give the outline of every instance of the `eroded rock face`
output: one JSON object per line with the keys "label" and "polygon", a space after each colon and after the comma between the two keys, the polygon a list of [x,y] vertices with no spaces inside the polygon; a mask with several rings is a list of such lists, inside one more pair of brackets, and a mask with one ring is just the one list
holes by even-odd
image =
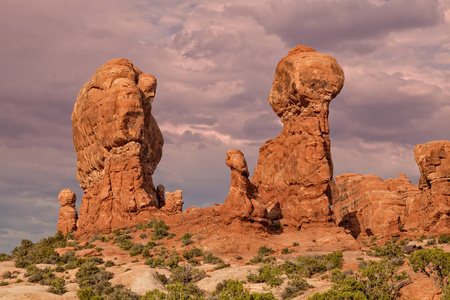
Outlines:
{"label": "eroded rock face", "polygon": [[421,174],[419,185],[421,192],[420,196],[411,204],[411,210],[406,224],[406,228],[419,228],[425,231],[432,232],[435,234],[448,233],[450,226],[450,141],[436,141],[414,146],[415,159]]}
{"label": "eroded rock face", "polygon": [[220,215],[228,223],[235,219],[244,220],[251,220],[261,222],[266,222],[267,212],[265,205],[261,201],[256,187],[251,183],[247,166],[247,163],[243,154],[239,149],[227,150],[225,163],[231,170],[231,178],[230,191],[224,203],[220,208]]}
{"label": "eroded rock face", "polygon": [[394,236],[399,235],[402,227],[405,222],[407,210],[406,198],[401,196],[408,187],[413,185],[408,180],[402,173],[397,180],[393,179],[385,181],[379,177],[374,175],[348,174],[343,174],[336,177],[336,189],[333,195],[332,207],[335,216],[336,224],[349,230],[354,237],[375,235]]}
{"label": "eroded rock face", "polygon": [[257,187],[262,200],[266,204],[279,202],[283,218],[280,223],[300,227],[308,223],[327,222],[331,220],[330,197],[327,191],[328,183],[332,178],[333,169],[330,151],[328,116],[328,109],[330,101],[340,92],[344,83],[344,73],[334,58],[328,55],[319,53],[313,49],[305,46],[298,46],[289,52],[288,56],[282,59],[277,66],[273,85],[269,97],[270,104],[283,123],[283,129],[279,136],[266,142],[260,149],[260,154],[252,181]]}
{"label": "eroded rock face", "polygon": [[62,206],[59,213],[59,219],[57,225],[57,230],[62,232],[63,234],[67,234],[68,232],[73,231],[77,229],[76,223],[78,218],[78,214],[75,207],[76,203],[76,194],[72,190],[68,189],[64,189],[59,193],[58,198],[60,205]]}
{"label": "eroded rock face", "polygon": [[182,199],[182,193],[181,189],[173,192],[166,192],[165,206],[162,209],[163,211],[171,213],[181,213],[184,202]]}
{"label": "eroded rock face", "polygon": [[98,69],[89,82],[81,88],[72,115],[73,137],[74,145],[77,155],[77,177],[84,192],[78,223],[78,232],[102,232],[124,227],[148,220],[152,210],[158,208],[159,203],[151,177],[162,156],[163,138],[156,121],[151,114],[151,109],[156,90],[156,80],[153,75],[145,74],[126,59],[113,59]]}

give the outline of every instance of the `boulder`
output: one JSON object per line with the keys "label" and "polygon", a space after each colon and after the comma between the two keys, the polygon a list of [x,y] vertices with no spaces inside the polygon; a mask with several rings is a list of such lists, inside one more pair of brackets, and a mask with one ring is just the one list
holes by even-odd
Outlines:
{"label": "boulder", "polygon": [[225,163],[231,169],[231,181],[229,193],[224,203],[220,208],[220,216],[228,223],[235,219],[244,220],[251,220],[266,223],[267,211],[258,194],[257,188],[253,185],[249,179],[249,174],[245,158],[242,152],[237,149],[227,150]]}
{"label": "boulder", "polygon": [[77,224],[78,215],[77,211],[75,207],[76,203],[76,194],[72,190],[68,189],[64,189],[59,193],[58,198],[59,202],[61,206],[59,213],[59,217],[57,225],[57,230],[63,232],[61,233],[66,234],[77,229],[76,222]]}
{"label": "boulder", "polygon": [[302,46],[297,46],[277,64],[272,88],[268,100],[274,111],[281,119],[283,123],[283,130],[276,139],[268,140],[260,149],[260,153],[252,182],[258,189],[261,199],[264,204],[279,202],[283,218],[280,223],[298,228],[306,224],[330,222],[332,220],[328,184],[332,177],[333,168],[331,159],[329,135],[328,114],[329,103],[342,89],[344,82],[344,74],[341,68],[334,58],[328,55],[316,52],[313,48]]}
{"label": "boulder", "polygon": [[152,75],[143,73],[127,59],[112,59],[98,69],[90,80],[80,89],[72,115],[73,141],[77,156],[77,177],[84,192],[77,225],[78,229],[77,234],[93,234],[131,226],[137,223],[148,221],[159,206],[156,190],[152,181],[152,175],[162,156],[163,137],[157,124],[151,113],[152,103],[156,90],[156,78]]}

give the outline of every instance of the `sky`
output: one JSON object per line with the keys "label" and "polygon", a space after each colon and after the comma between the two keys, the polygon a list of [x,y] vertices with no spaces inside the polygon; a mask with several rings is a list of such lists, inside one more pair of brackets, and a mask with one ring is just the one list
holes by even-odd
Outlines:
{"label": "sky", "polygon": [[161,128],[165,141],[162,159],[154,175],[155,184],[163,184],[168,191],[183,190],[184,208],[194,206],[203,207],[225,202],[230,182],[230,170],[225,164],[225,151],[236,148],[243,151],[252,174],[261,147],[266,140],[277,136],[283,127],[267,101],[277,62],[298,44],[306,45],[336,58],[346,76],[344,88],[330,104],[330,136],[335,175],[346,173],[376,174],[386,180],[404,173],[416,184],[420,175],[414,159],[413,145],[436,140],[449,140],[450,122],[450,0],[211,0],[151,0],[145,1],[97,0],[0,0],[0,252],[8,253],[23,239],[37,240],[55,234],[60,206],[56,197],[62,189],[69,188],[76,192],[78,208],[81,202],[82,192],[76,179],[76,156],[73,146],[70,116],[79,90],[102,64],[113,58],[128,58],[140,69],[157,77],[158,85],[152,113]]}

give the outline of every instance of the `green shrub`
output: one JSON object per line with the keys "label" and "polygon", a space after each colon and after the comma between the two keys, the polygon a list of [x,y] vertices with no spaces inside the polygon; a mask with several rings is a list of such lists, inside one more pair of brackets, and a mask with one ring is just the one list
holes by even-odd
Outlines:
{"label": "green shrub", "polygon": [[404,257],[404,254],[403,247],[400,245],[392,243],[389,243],[384,246],[375,246],[371,248],[371,251],[367,251],[367,254],[372,256],[381,257],[389,259],[396,257]]}
{"label": "green shrub", "polygon": [[133,243],[132,247],[129,250],[129,252],[130,256],[134,256],[138,255],[142,253],[144,249],[144,245],[137,243]]}
{"label": "green shrub", "polygon": [[50,280],[49,284],[50,286],[47,291],[54,294],[61,295],[67,292],[67,289],[65,285],[65,281],[64,278],[56,277],[51,280]]}
{"label": "green shrub", "polygon": [[4,253],[0,253],[0,262],[6,261],[10,261],[12,258],[12,256]]}
{"label": "green shrub", "polygon": [[153,228],[152,235],[152,240],[158,240],[163,238],[169,234],[168,231],[171,228],[162,220],[151,219],[153,220],[149,221],[148,226],[151,228]]}
{"label": "green shrub", "polygon": [[217,270],[229,267],[231,265],[228,263],[222,262],[218,264],[214,269],[215,270]]}
{"label": "green shrub", "polygon": [[156,268],[165,266],[165,262],[164,259],[160,258],[150,258],[146,260],[145,264],[152,268]]}
{"label": "green shrub", "polygon": [[174,268],[172,271],[171,278],[173,282],[178,283],[185,285],[189,283],[194,283],[200,280],[206,276],[206,275],[205,271],[194,268],[193,268],[189,265],[184,265]]}
{"label": "green shrub", "polygon": [[208,252],[204,255],[203,260],[204,263],[217,264],[223,263],[223,260],[218,257],[214,256],[211,252]]}
{"label": "green shrub", "polygon": [[192,244],[193,242],[191,238],[192,238],[192,234],[188,233],[186,233],[180,238],[180,242],[181,241],[183,246],[186,246]]}
{"label": "green shrub", "polygon": [[297,278],[289,282],[283,291],[281,295],[282,299],[289,299],[301,294],[305,291],[309,289],[315,287],[311,285],[304,279],[302,278]]}
{"label": "green shrub", "polygon": [[189,250],[184,250],[182,256],[187,260],[197,257],[199,257],[203,256],[203,253],[201,249],[196,247]]}
{"label": "green shrub", "polygon": [[105,267],[111,267],[115,266],[115,263],[112,261],[109,260],[105,262]]}
{"label": "green shrub", "polygon": [[147,238],[147,234],[143,233],[141,233],[140,236],[141,239],[146,239]]}
{"label": "green shrub", "polygon": [[300,245],[299,244],[298,242],[293,242],[293,246],[295,247]]}
{"label": "green shrub", "polygon": [[12,278],[12,272],[10,271],[5,271],[7,272],[3,273],[2,277],[4,278],[2,279],[8,279]]}
{"label": "green shrub", "polygon": [[3,280],[0,284],[0,286],[5,286],[9,285],[9,283],[4,281]]}
{"label": "green shrub", "polygon": [[264,257],[262,256],[267,256],[274,253],[275,251],[272,249],[264,245],[265,246],[261,246],[258,250],[258,256]]}
{"label": "green shrub", "polygon": [[293,252],[293,250],[291,250],[288,248],[283,248],[281,252],[283,254],[289,254]]}
{"label": "green shrub", "polygon": [[438,238],[438,242],[439,244],[448,243],[450,242],[450,235],[446,234],[441,234]]}
{"label": "green shrub", "polygon": [[444,279],[449,275],[450,271],[450,253],[446,252],[439,248],[434,248],[432,249],[428,249],[418,250],[414,252],[409,256],[409,260],[412,267],[415,272],[422,272],[431,278],[436,278],[438,282],[434,282],[442,289],[444,289]]}
{"label": "green shrub", "polygon": [[168,292],[167,299],[181,299],[179,300],[201,299],[204,294],[204,292],[199,288],[195,285],[191,283],[189,283],[185,285],[178,283],[174,284],[171,284],[166,286]]}
{"label": "green shrub", "polygon": [[264,282],[269,284],[272,287],[279,286],[282,282],[282,277],[281,279],[282,271],[280,268],[267,264],[260,267],[257,274],[252,273],[247,276],[247,280],[250,282],[255,283],[260,283]]}
{"label": "green shrub", "polygon": [[155,289],[151,291],[147,291],[145,295],[140,299],[142,300],[163,300],[167,299],[167,297],[165,293],[158,290],[159,289]]}

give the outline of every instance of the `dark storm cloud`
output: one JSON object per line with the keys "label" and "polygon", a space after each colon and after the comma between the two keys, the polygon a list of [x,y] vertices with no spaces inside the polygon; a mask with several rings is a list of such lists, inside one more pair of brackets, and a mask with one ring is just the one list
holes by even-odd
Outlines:
{"label": "dark storm cloud", "polygon": [[[269,11],[263,11],[260,15],[255,15],[259,22],[264,25],[268,32],[280,36],[291,46],[296,46],[299,42],[326,51],[352,51],[360,53],[371,52],[384,45],[378,41],[387,36],[390,32],[414,28],[421,28],[436,25],[441,16],[438,10],[438,1],[432,0],[424,0],[412,1],[408,0],[386,1],[377,4],[364,0],[320,1],[307,1],[282,1],[272,2]],[[268,14],[278,15],[278,18],[269,18]]]}

